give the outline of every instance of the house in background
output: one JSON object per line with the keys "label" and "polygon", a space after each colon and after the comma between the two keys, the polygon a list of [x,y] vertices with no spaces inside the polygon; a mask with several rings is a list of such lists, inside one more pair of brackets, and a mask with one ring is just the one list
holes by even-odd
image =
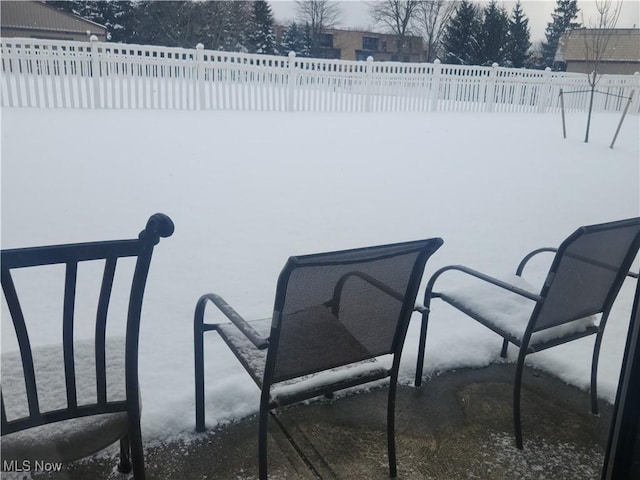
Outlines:
{"label": "house in background", "polygon": [[[318,50],[315,56],[319,58],[364,61],[371,56],[377,61],[420,62],[424,61],[425,53],[423,38],[416,36],[405,36],[403,42],[398,35],[351,30],[329,29],[320,35]],[[286,29],[284,25],[274,25],[276,43],[280,43]]]}
{"label": "house in background", "polygon": [[366,60],[370,55],[377,61],[419,62],[424,61],[424,45],[422,37],[412,36],[405,36],[402,42],[398,35],[358,31],[332,29],[323,34],[322,46],[332,50],[335,56],[329,58],[338,58],[344,60]]}
{"label": "house in background", "polygon": [[600,74],[633,74],[640,71],[640,29],[633,28],[623,29],[592,29],[583,28],[573,30],[561,37],[556,55],[554,60],[568,72],[589,73],[593,70],[594,48],[602,50],[601,58],[598,70]]}
{"label": "house in background", "polygon": [[38,1],[0,1],[0,37],[14,37],[84,41],[89,41],[91,35],[96,35],[99,41],[107,41],[107,28],[94,22],[90,21],[69,13],[63,12]]}

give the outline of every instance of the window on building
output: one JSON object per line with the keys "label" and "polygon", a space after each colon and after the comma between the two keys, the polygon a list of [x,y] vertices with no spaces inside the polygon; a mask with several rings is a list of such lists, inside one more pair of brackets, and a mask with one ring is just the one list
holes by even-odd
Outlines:
{"label": "window on building", "polygon": [[379,39],[375,37],[366,37],[366,36],[362,38],[362,46],[363,50],[377,51],[378,49],[378,45]]}
{"label": "window on building", "polygon": [[317,58],[334,59],[340,59],[341,57],[341,49],[327,48],[321,48],[316,54]]}
{"label": "window on building", "polygon": [[318,41],[318,45],[323,48],[333,48],[333,34],[328,34],[322,33],[324,34],[319,34]]}

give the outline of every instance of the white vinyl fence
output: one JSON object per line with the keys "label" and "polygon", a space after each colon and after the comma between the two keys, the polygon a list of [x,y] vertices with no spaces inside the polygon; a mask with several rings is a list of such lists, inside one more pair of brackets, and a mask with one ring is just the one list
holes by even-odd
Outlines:
{"label": "white vinyl fence", "polygon": [[[368,62],[299,58],[292,52],[287,57],[224,52],[206,50],[200,45],[191,49],[109,43],[62,41],[4,37],[1,41],[2,76],[1,81],[1,106],[13,107],[117,109],[250,110],[276,111],[351,112],[467,111],[488,112],[553,112],[560,108],[559,93],[563,88],[565,109],[569,111],[586,111],[589,97],[586,75],[499,67],[460,66],[422,63]],[[600,79],[594,105],[595,111],[617,112],[623,110],[631,93],[635,91],[631,112],[639,112],[640,75],[604,75]]]}

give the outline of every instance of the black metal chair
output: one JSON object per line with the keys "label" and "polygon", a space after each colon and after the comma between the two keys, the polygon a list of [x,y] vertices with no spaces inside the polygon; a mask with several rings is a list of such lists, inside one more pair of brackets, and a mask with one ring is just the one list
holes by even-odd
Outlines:
{"label": "black metal chair", "polygon": [[[171,236],[175,227],[167,215],[156,214],[150,217],[138,239],[109,241],[2,250],[1,280],[5,300],[12,320],[19,352],[2,353],[1,417],[3,465],[35,466],[37,462],[67,462],[88,456],[120,440],[119,472],[129,472],[133,468],[134,479],[144,479],[145,475],[140,420],[140,400],[138,380],[138,347],[140,318],[144,291],[153,250],[160,238]],[[44,314],[46,321],[56,321],[55,307],[60,304],[61,344],[32,347],[29,332],[33,335],[40,325],[32,318]],[[51,272],[60,272],[60,286],[47,284],[46,289],[51,292],[63,291],[63,299],[50,306],[46,301],[53,293],[32,292],[33,280],[24,280],[35,275],[49,282]],[[82,321],[79,305],[85,306],[85,300],[93,305],[87,310],[95,337],[87,340],[74,339],[78,323]],[[76,290],[84,290],[85,283],[80,282],[95,266],[100,272],[95,279],[95,295],[77,296]],[[107,327],[119,322],[126,331],[119,344],[107,334]],[[128,303],[127,309],[112,300],[116,289]],[[113,318],[111,311],[121,308],[126,320]]]}
{"label": "black metal chair", "polygon": [[[203,333],[215,329],[233,352],[261,390],[259,425],[259,473],[261,479],[267,479],[267,436],[268,414],[273,409],[347,388],[390,377],[387,426],[390,475],[396,477],[394,411],[397,377],[402,347],[427,259],[441,246],[443,240],[436,238],[425,240],[289,258],[279,276],[272,319],[248,323],[219,296],[212,294],[203,295],[197,303],[194,322],[196,394],[196,431],[205,431],[204,392]],[[214,303],[231,322],[220,324],[204,323],[205,306],[210,302]],[[390,354],[393,360],[391,367],[373,359]],[[332,370],[338,367],[345,367],[327,375],[315,374]]]}
{"label": "black metal chair", "polygon": [[[638,278],[638,274],[628,273],[640,246],[640,218],[624,220],[579,228],[557,248],[543,248],[535,250],[524,257],[518,266],[515,275],[509,278],[494,278],[461,265],[446,266],[436,271],[427,284],[425,295],[415,380],[415,386],[421,386],[430,303],[432,298],[439,298],[489,328],[503,338],[501,357],[506,357],[509,342],[519,347],[514,384],[513,411],[516,446],[523,449],[520,413],[520,395],[525,356],[590,335],[596,335],[592,359],[591,380],[591,410],[597,415],[597,365],[603,335],[609,313],[626,276]],[[535,256],[544,252],[556,252],[543,286],[539,292],[521,278],[525,265]],[[481,281],[475,286],[434,292],[434,285],[442,273],[456,271]],[[600,315],[599,323],[595,315]]]}

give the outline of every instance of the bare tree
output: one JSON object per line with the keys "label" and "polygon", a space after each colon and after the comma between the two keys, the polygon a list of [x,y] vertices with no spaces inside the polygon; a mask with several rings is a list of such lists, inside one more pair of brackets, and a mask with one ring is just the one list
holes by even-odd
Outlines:
{"label": "bare tree", "polygon": [[588,143],[594,97],[602,68],[602,64],[612,53],[609,47],[609,43],[620,15],[622,7],[622,1],[614,3],[613,0],[596,0],[595,4],[597,12],[596,22],[589,22],[589,27],[575,32],[575,33],[583,35],[585,59],[587,68],[587,77],[590,90],[590,99],[585,137],[584,141]]}
{"label": "bare tree", "polygon": [[426,62],[432,62],[437,58],[440,49],[445,28],[449,20],[456,9],[458,2],[451,0],[420,0],[417,7],[416,22],[425,40],[426,52]]}
{"label": "bare tree", "polygon": [[326,0],[296,0],[296,9],[299,21],[304,25],[308,24],[311,31],[310,47],[312,56],[316,55],[318,50],[320,35],[328,29],[333,28],[339,21],[341,14],[340,7],[338,3]]}
{"label": "bare tree", "polygon": [[381,23],[390,28],[391,32],[399,37],[397,44],[396,42],[397,51],[400,52],[406,36],[411,33],[412,26],[416,18],[419,0],[383,0],[371,2],[369,5],[370,14],[376,23]]}

